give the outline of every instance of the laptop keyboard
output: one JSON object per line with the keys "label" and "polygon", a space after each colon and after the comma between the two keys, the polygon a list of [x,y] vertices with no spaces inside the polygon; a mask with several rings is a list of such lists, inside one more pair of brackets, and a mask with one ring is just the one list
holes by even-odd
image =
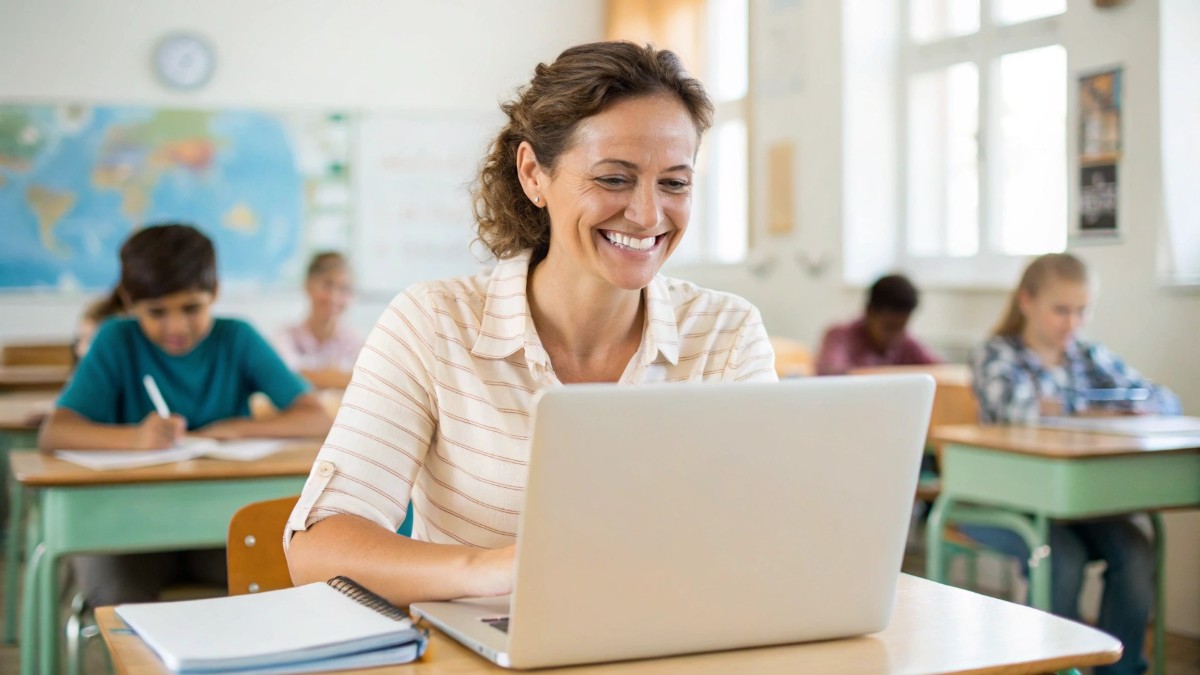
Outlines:
{"label": "laptop keyboard", "polygon": [[488,618],[482,619],[483,622],[502,632],[508,633],[509,617],[498,617],[496,618]]}

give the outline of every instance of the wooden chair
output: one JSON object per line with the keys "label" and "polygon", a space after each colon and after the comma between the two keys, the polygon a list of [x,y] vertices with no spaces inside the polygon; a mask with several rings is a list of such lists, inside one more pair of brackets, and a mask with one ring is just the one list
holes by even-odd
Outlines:
{"label": "wooden chair", "polygon": [[[299,497],[294,496],[251,503],[238,510],[231,519],[227,539],[227,571],[229,596],[288,588],[293,586],[282,543],[284,527]],[[404,522],[396,532],[403,536],[411,536],[413,514],[411,501]]]}
{"label": "wooden chair", "polygon": [[289,588],[292,584],[282,543],[284,527],[290,514],[298,500],[298,496],[282,498],[252,503],[239,509],[230,520],[227,542],[228,588],[229,596]]}

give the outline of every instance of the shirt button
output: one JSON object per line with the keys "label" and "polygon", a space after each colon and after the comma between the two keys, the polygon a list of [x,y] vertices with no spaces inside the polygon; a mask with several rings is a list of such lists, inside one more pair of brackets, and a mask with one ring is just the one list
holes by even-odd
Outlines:
{"label": "shirt button", "polygon": [[316,475],[323,477],[331,476],[334,472],[335,467],[332,462],[324,461],[318,461],[316,464]]}

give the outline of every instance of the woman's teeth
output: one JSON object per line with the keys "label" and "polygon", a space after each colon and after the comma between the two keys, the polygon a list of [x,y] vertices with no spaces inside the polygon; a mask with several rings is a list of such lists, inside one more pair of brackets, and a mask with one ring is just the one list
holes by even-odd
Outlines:
{"label": "woman's teeth", "polygon": [[604,232],[605,236],[611,243],[634,250],[647,250],[653,246],[657,238],[654,236],[643,238],[636,238],[614,232]]}

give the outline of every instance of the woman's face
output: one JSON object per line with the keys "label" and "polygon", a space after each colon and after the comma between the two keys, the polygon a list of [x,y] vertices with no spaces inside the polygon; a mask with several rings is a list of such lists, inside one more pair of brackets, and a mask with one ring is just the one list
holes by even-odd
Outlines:
{"label": "woman's face", "polygon": [[1090,300],[1090,292],[1086,283],[1082,282],[1051,278],[1034,296],[1022,291],[1018,296],[1021,311],[1026,319],[1025,335],[1041,347],[1065,348],[1085,321],[1086,313]]}
{"label": "woman's face", "polygon": [[348,271],[343,268],[330,271],[315,275],[306,281],[306,290],[310,298],[313,315],[323,319],[334,319],[338,317],[345,311],[352,296],[352,280]]}
{"label": "woman's face", "polygon": [[543,198],[551,220],[551,236],[546,265],[562,265],[621,289],[639,290],[647,286],[679,243],[687,227],[692,203],[693,164],[699,142],[696,129],[685,107],[672,96],[662,95],[623,100],[580,123],[568,148],[559,157],[552,176],[539,167],[533,171],[531,191]]}

